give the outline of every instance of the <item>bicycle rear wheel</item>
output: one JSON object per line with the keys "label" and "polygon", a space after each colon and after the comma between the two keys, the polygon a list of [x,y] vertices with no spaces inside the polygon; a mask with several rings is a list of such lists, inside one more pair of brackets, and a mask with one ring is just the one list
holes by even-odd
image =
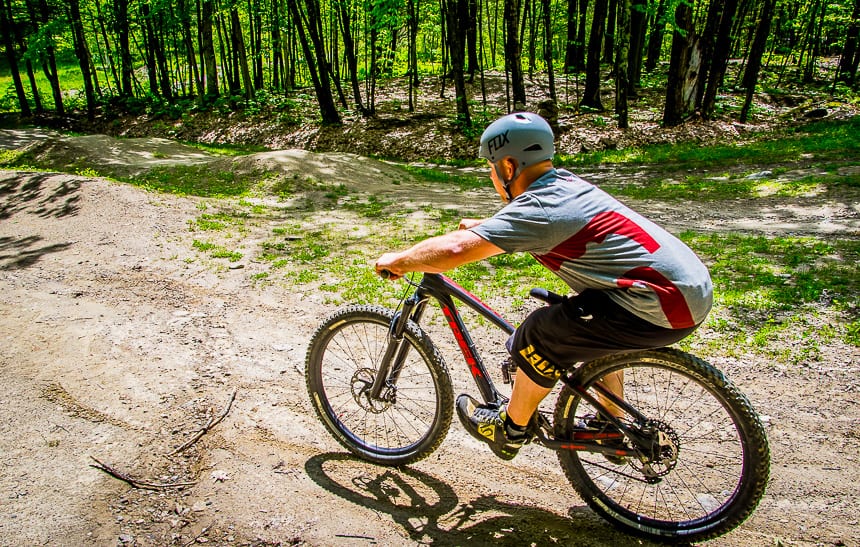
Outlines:
{"label": "bicycle rear wheel", "polygon": [[[656,457],[653,450],[634,446],[625,438],[625,446],[639,450],[638,457],[620,458],[587,452],[559,451],[558,456],[568,480],[591,508],[618,527],[637,535],[662,541],[694,542],[716,537],[736,527],[750,515],[764,494],[769,474],[769,450],[764,428],[747,398],[716,369],[702,360],[678,350],[663,349],[611,356],[583,365],[575,374],[574,381],[595,395],[594,385],[611,373],[621,373],[624,400],[648,418],[645,424],[627,415],[622,420],[651,429],[664,447]],[[557,401],[555,412],[555,434],[558,439],[573,439],[578,428],[597,412],[594,407],[566,385]]]}
{"label": "bicycle rear wheel", "polygon": [[405,465],[425,458],[440,445],[451,423],[453,408],[453,397],[451,381],[441,355],[419,326],[410,321],[404,334],[404,342],[409,348],[395,384],[384,387],[384,396],[374,400],[367,393],[377,375],[379,363],[389,343],[389,328],[393,315],[391,310],[375,306],[352,306],[334,313],[317,330],[310,341],[306,363],[307,388],[315,410],[324,425],[340,444],[361,458],[385,465]]}

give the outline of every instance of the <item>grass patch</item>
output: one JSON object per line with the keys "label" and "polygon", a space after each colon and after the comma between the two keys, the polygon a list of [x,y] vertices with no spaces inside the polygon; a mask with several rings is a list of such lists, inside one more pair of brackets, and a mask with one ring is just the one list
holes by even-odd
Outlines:
{"label": "grass patch", "polygon": [[816,359],[822,344],[838,339],[849,345],[860,345],[857,332],[857,315],[860,311],[860,242],[852,240],[788,237],[770,237],[735,234],[704,234],[686,232],[680,236],[708,263],[715,286],[715,309],[709,320],[709,327],[721,336],[710,343],[720,352],[751,349],[782,361],[796,364]]}
{"label": "grass patch", "polygon": [[752,142],[704,147],[696,143],[680,143],[628,149],[599,151],[582,154],[557,156],[558,165],[582,166],[606,164],[631,164],[670,165],[674,169],[708,168],[714,165],[724,166],[751,164],[771,164],[778,162],[841,160],[848,158],[860,158],[860,115],[843,121],[822,121],[805,125],[776,135],[768,135],[764,138],[755,138]]}
{"label": "grass patch", "polygon": [[741,176],[687,176],[680,181],[669,178],[657,178],[620,186],[604,185],[615,195],[638,199],[709,201],[748,198],[778,197],[789,198],[826,194],[831,188],[842,186],[860,187],[860,174],[836,175],[827,174],[806,176],[798,179],[783,179],[772,173],[761,177]]}
{"label": "grass patch", "polygon": [[227,229],[229,227],[243,226],[249,215],[245,213],[215,213],[213,214],[205,213],[192,220],[188,221],[191,231],[219,231]]}
{"label": "grass patch", "polygon": [[387,208],[395,202],[372,195],[366,200],[351,200],[343,202],[342,205],[345,209],[355,212],[364,217],[374,219],[382,217]]}
{"label": "grass patch", "polygon": [[224,258],[233,263],[242,259],[243,255],[241,252],[235,251],[231,251],[225,247],[209,242],[194,240],[192,243],[192,247],[203,253],[208,253],[209,256],[213,258]]}
{"label": "grass patch", "polygon": [[422,181],[433,183],[439,183],[449,185],[456,187],[461,191],[486,188],[489,183],[489,175],[477,176],[458,173],[453,173],[447,170],[436,168],[428,168],[409,165],[403,167],[410,173]]}
{"label": "grass patch", "polygon": [[196,165],[183,166],[177,165],[168,167],[156,167],[143,174],[124,180],[129,183],[149,190],[184,196],[193,196],[217,198],[246,197],[263,174],[240,175],[234,172],[217,170],[205,165],[200,166]]}
{"label": "grass patch", "polygon": [[708,262],[717,290],[717,295],[725,305],[757,310],[787,310],[803,304],[825,301],[839,307],[856,301],[860,288],[860,242],[849,240],[826,240],[808,237],[769,237],[734,234],[700,234],[686,231],[680,237]]}

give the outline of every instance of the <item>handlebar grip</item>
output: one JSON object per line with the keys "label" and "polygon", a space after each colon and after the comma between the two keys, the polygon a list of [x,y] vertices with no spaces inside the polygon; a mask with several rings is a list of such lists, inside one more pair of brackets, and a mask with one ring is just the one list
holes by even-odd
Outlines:
{"label": "handlebar grip", "polygon": [[388,280],[389,279],[393,276],[392,272],[386,269],[383,269],[378,272],[378,275],[384,279]]}

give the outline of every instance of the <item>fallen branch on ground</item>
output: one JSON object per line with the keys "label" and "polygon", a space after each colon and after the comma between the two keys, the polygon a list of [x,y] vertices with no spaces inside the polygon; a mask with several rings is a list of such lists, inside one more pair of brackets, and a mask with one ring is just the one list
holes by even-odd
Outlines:
{"label": "fallen branch on ground", "polygon": [[202,529],[199,534],[186,543],[185,543],[183,547],[188,547],[193,544],[198,542],[209,530],[212,526],[212,523]]}
{"label": "fallen branch on ground", "polygon": [[187,449],[195,443],[206,433],[226,417],[230,410],[236,396],[237,390],[234,389],[227,404],[222,412],[219,416],[210,418],[206,425],[202,428],[189,440],[181,446],[169,454],[171,456],[175,455]]}
{"label": "fallen branch on ground", "polygon": [[197,482],[163,483],[152,483],[136,479],[123,472],[119,471],[92,456],[91,457],[96,463],[89,466],[101,470],[110,475],[129,484],[135,488],[151,490],[160,490],[174,488],[178,488],[195,485]]}

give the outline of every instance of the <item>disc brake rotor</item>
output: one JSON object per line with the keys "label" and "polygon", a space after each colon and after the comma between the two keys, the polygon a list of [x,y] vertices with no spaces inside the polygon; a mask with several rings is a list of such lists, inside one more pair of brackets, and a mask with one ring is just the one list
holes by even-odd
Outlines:
{"label": "disc brake rotor", "polygon": [[[385,412],[391,405],[391,401],[387,399],[373,399],[370,395],[370,390],[373,385],[376,373],[376,369],[364,368],[356,371],[351,380],[351,390],[352,396],[357,405],[367,412],[376,414]],[[390,390],[386,389],[382,397]]]}
{"label": "disc brake rotor", "polygon": [[639,471],[648,479],[654,481],[669,474],[676,467],[680,449],[680,441],[679,437],[672,427],[662,421],[650,420],[645,428],[651,435],[653,440],[650,449],[638,449],[639,459],[630,459],[630,465]]}

